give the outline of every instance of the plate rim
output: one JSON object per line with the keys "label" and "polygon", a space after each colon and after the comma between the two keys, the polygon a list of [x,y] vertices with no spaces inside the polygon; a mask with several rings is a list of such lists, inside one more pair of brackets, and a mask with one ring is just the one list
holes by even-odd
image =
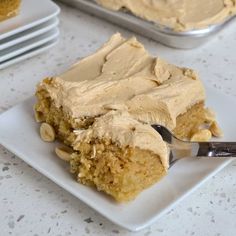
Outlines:
{"label": "plate rim", "polygon": [[[27,30],[32,30],[30,32],[24,35],[17,37],[0,45],[0,52],[3,50],[21,43],[34,38],[41,35],[58,26],[60,21],[58,18],[57,16],[53,17],[47,21],[43,22],[43,23],[36,26],[35,27],[39,27],[41,28],[39,28],[35,30],[33,29],[34,27]],[[26,29],[25,31],[19,32],[19,34],[24,33],[27,31]],[[40,27],[43,25],[43,24],[47,24],[45,27]],[[12,37],[14,36],[13,34]],[[1,39],[0,41],[1,43]]]}
{"label": "plate rim", "polygon": [[[20,62],[21,61],[28,59],[41,53],[49,49],[57,44],[59,40],[59,37],[55,37],[55,38],[48,42],[36,48],[34,48],[15,57],[11,59],[10,59],[5,62],[0,63],[0,70],[4,69],[14,64],[16,64]],[[24,102],[23,100],[22,102]],[[1,113],[0,115],[1,117]]]}
{"label": "plate rim", "polygon": [[[10,50],[10,48],[5,49],[8,50],[11,52],[5,54],[1,56],[0,54],[0,63],[4,63],[4,61],[12,60],[10,59],[16,57],[18,57],[17,56],[26,52],[33,49],[34,48],[38,47],[59,36],[59,28],[57,27],[55,27],[41,35],[29,39],[30,42],[27,44],[25,44],[27,40],[19,44],[14,45],[13,47],[19,47],[14,50],[11,51]],[[21,45],[24,44],[26,45]],[[1,54],[1,50],[0,52]]]}

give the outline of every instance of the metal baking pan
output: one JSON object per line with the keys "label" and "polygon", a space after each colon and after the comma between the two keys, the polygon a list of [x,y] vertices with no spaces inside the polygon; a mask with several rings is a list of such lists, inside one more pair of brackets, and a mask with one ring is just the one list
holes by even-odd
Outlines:
{"label": "metal baking pan", "polygon": [[206,42],[211,38],[215,36],[219,31],[223,29],[235,19],[236,19],[236,16],[233,16],[227,19],[222,23],[210,26],[206,28],[202,29],[194,30],[183,32],[176,32],[170,29],[148,21],[144,20],[133,15],[131,13],[119,11],[117,12],[109,10],[100,6],[92,0],[58,0],[67,4],[111,22],[120,26],[122,26],[130,30],[157,41],[165,45],[176,48],[185,49],[191,49],[199,46]]}

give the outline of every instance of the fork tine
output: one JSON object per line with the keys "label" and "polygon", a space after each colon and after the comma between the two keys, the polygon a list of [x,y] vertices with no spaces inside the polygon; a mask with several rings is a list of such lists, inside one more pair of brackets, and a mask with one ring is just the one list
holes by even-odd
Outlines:
{"label": "fork tine", "polygon": [[167,142],[168,143],[172,143],[172,138],[173,136],[169,130],[163,126],[159,125],[152,125],[153,128],[162,136],[163,140]]}

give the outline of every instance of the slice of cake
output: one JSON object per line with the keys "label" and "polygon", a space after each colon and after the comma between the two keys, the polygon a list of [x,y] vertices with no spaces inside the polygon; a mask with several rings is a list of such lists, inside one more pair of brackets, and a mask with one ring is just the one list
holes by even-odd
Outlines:
{"label": "slice of cake", "polygon": [[22,0],[0,0],[0,21],[2,21],[9,18],[14,16],[18,14],[21,1]]}
{"label": "slice of cake", "polygon": [[[132,199],[143,189],[158,181],[168,170],[168,151],[166,145],[158,134],[151,128],[150,124],[160,124],[170,128],[180,139],[205,141],[211,138],[211,134],[218,136],[219,132],[211,132],[213,123],[217,127],[214,116],[204,105],[205,99],[204,88],[196,73],[192,70],[175,66],[168,63],[161,59],[150,56],[141,43],[134,38],[125,39],[120,34],[116,34],[94,54],[83,59],[66,72],[56,77],[46,78],[38,85],[36,93],[37,101],[35,105],[35,117],[38,122],[43,122],[40,131],[44,141],[53,141],[56,137],[68,147],[56,150],[59,157],[70,162],[72,172],[81,183],[95,186],[99,189],[113,196],[116,200],[121,201]],[[146,176],[141,183],[141,176]],[[209,134],[204,136],[200,133]]]}

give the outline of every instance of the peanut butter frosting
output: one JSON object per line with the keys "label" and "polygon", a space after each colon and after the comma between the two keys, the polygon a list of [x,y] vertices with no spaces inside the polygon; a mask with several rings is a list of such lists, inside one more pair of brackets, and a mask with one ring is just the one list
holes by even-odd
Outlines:
{"label": "peanut butter frosting", "polygon": [[210,25],[218,23],[224,21],[228,17],[236,13],[236,0],[171,0],[106,0],[96,0],[98,3],[107,8],[117,11],[123,8],[127,9],[135,15],[150,21],[155,22],[161,25],[166,26],[177,31],[186,31],[192,29],[197,29],[206,27]]}
{"label": "peanut butter frosting", "polygon": [[103,115],[112,110],[120,110],[129,112],[135,118],[145,123],[152,124],[162,124],[172,130],[175,126],[177,116],[186,112],[188,108],[197,103],[205,100],[205,95],[203,86],[197,75],[193,70],[182,68],[169,64],[161,59],[150,56],[141,43],[134,38],[126,40],[119,34],[115,34],[103,47],[94,54],[82,60],[73,66],[70,70],[63,74],[50,80],[50,82],[44,82],[40,83],[38,89],[45,89],[57,107],[62,107],[64,111],[76,120],[86,117],[94,117]]}
{"label": "peanut butter frosting", "polygon": [[192,70],[186,68],[182,68],[169,64],[162,59],[150,56],[141,43],[137,42],[136,38],[124,39],[118,32],[99,50],[95,54],[83,59],[77,63],[68,71],[56,77],[44,80],[38,86],[38,90],[46,90],[48,95],[52,100],[56,107],[60,108],[76,121],[89,117],[96,117],[95,122],[88,130],[76,131],[77,137],[74,147],[84,140],[91,137],[108,138],[122,146],[126,146],[137,147],[149,150],[159,155],[164,167],[168,169],[168,150],[165,143],[160,136],[149,124],[161,124],[171,129],[175,129],[177,116],[186,112],[188,108],[196,104],[205,100],[205,94],[203,86],[196,73]]}
{"label": "peanut butter frosting", "polygon": [[86,142],[89,143],[91,139],[95,138],[100,140],[102,139],[111,140],[119,146],[122,147],[126,147],[128,146],[134,148],[136,147],[142,149],[151,151],[159,156],[162,163],[163,167],[167,170],[169,166],[169,153],[167,145],[163,140],[159,133],[155,131],[152,127],[146,124],[143,124],[132,118],[127,112],[112,111],[96,119],[92,126],[86,130],[75,130],[77,137],[73,145],[75,149],[79,147],[80,143]]}

